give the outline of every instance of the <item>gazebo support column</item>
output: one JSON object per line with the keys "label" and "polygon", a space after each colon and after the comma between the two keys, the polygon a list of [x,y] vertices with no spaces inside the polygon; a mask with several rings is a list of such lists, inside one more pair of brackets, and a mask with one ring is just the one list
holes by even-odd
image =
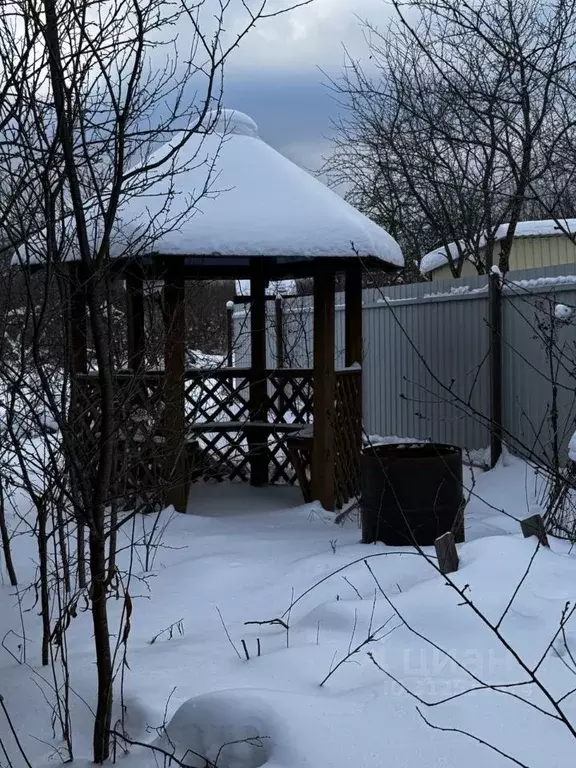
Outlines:
{"label": "gazebo support column", "polygon": [[311,486],[313,498],[319,500],[326,510],[333,510],[335,506],[335,328],[335,276],[333,270],[323,269],[320,262],[314,280],[314,403],[313,410],[314,430]]}
{"label": "gazebo support column", "polygon": [[[249,407],[250,421],[263,422],[267,420],[267,403],[268,397],[266,373],[266,300],[265,296],[266,282],[262,263],[259,259],[253,266],[253,273],[251,277],[251,376],[249,394]],[[250,481],[252,486],[259,487],[267,485],[269,480],[267,430],[260,428],[248,429],[247,437],[250,457]]]}
{"label": "gazebo support column", "polygon": [[348,368],[354,364],[362,364],[363,351],[362,346],[362,268],[360,263],[347,269],[345,276],[345,364]]}
{"label": "gazebo support column", "polygon": [[178,511],[186,512],[187,501],[188,479],[186,475],[185,444],[185,286],[183,258],[170,257],[167,261],[164,290],[165,352],[165,443],[163,476],[166,487],[166,501]]}
{"label": "gazebo support column", "polygon": [[[87,303],[81,264],[74,263],[69,266],[69,303],[66,320],[69,334],[69,346],[71,381],[71,395],[69,417],[69,421],[75,432],[79,432],[82,407],[79,401],[78,383],[75,379],[75,375],[88,373],[87,337]],[[82,588],[86,586],[85,529],[79,518],[77,526],[77,568],[79,584]],[[80,495],[76,476],[71,472],[71,479],[73,498],[76,503],[80,503]]]}
{"label": "gazebo support column", "polygon": [[70,266],[70,299],[69,314],[67,321],[69,326],[70,340],[71,369],[73,373],[86,373],[88,368],[87,355],[87,315],[86,296],[83,284],[82,271],[81,265],[73,262]]}
{"label": "gazebo support column", "polygon": [[[357,264],[348,267],[345,277],[345,366],[350,367],[356,364],[363,365],[363,325],[362,302],[362,265],[359,259]],[[362,371],[360,371],[356,401],[357,417],[354,422],[356,429],[355,437],[359,453],[362,446],[362,431],[363,427],[362,420],[363,409],[362,398]]]}
{"label": "gazebo support column", "polygon": [[143,276],[141,270],[134,265],[126,277],[127,323],[128,367],[135,371],[141,368],[144,361],[145,349],[144,316]]}
{"label": "gazebo support column", "polygon": [[68,364],[71,377],[71,389],[70,418],[72,422],[80,417],[82,406],[78,406],[78,382],[75,377],[79,374],[86,374],[88,370],[87,337],[87,302],[81,264],[74,263],[69,266],[68,295],[68,306],[66,307],[64,320],[66,325],[69,342],[68,350],[69,358]]}

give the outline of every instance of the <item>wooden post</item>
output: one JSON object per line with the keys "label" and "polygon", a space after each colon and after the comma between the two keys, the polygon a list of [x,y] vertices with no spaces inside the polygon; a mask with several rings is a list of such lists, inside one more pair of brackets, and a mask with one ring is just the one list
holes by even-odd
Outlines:
{"label": "wooden post", "polygon": [[172,504],[177,511],[186,511],[188,480],[186,476],[185,443],[185,332],[185,293],[184,260],[178,257],[170,257],[167,261],[164,290],[165,320],[165,448],[164,481],[167,485],[166,495],[167,503]]}
{"label": "wooden post", "polygon": [[87,321],[86,298],[81,266],[74,262],[70,267],[70,305],[68,318],[70,338],[71,372],[76,373],[86,373],[88,369],[87,342]]}
{"label": "wooden post", "polygon": [[[251,327],[251,374],[249,394],[249,413],[251,422],[267,422],[267,405],[268,397],[266,373],[266,284],[262,261],[256,261],[253,265],[253,272],[251,278],[251,313],[250,317]],[[250,454],[251,480],[251,485],[257,487],[266,485],[269,479],[268,460],[267,430],[263,428],[249,430],[247,436]]]}
{"label": "wooden post", "polygon": [[[284,331],[283,300],[281,296],[275,297],[275,309],[276,361],[276,369],[283,369],[285,364],[285,358]],[[278,406],[281,413],[285,415],[286,405],[286,392],[285,390],[286,384],[284,381],[278,393]]]}
{"label": "wooden post", "polygon": [[313,497],[320,502],[326,510],[333,510],[335,505],[335,443],[334,439],[335,423],[335,276],[333,270],[325,269],[320,266],[314,278],[314,394],[313,427],[314,433],[312,463],[312,480],[311,484]]}
{"label": "wooden post", "polygon": [[502,429],[503,407],[502,380],[503,376],[502,363],[502,295],[500,275],[491,272],[488,277],[489,289],[489,322],[490,344],[489,352],[490,390],[490,462],[493,469],[502,454]]}
{"label": "wooden post", "polygon": [[545,547],[549,547],[549,543],[545,528],[544,522],[540,514],[535,514],[521,521],[520,522],[522,532],[524,537],[527,538],[532,536],[536,537],[541,545]]}
{"label": "wooden post", "polygon": [[276,368],[280,369],[284,367],[284,345],[283,322],[283,297],[277,296],[275,300],[275,320],[276,342]]}
{"label": "wooden post", "polygon": [[233,322],[234,306],[234,302],[230,301],[226,303],[226,320],[227,342],[227,367],[232,369],[233,365],[234,330]]}
{"label": "wooden post", "polygon": [[[88,366],[87,343],[88,345],[86,296],[83,272],[81,265],[73,262],[70,266],[68,317],[65,319],[68,325],[70,352],[71,393],[69,419],[75,430],[81,431],[82,427],[81,414],[84,407],[78,403],[78,383],[74,375],[87,373]],[[86,587],[85,526],[79,519],[77,526],[77,566],[78,582],[80,587]],[[71,482],[73,498],[76,503],[80,504],[80,495],[75,474],[71,471]]]}
{"label": "wooden post", "polygon": [[[345,279],[345,366],[350,367],[355,364],[362,366],[363,360],[363,321],[362,298],[362,265],[359,259],[358,263],[347,268]],[[355,429],[355,442],[357,450],[356,463],[359,478],[360,456],[362,448],[363,426],[363,375],[361,367],[357,375],[355,398],[356,413],[352,415]]]}
{"label": "wooden post", "polygon": [[442,574],[449,574],[458,570],[459,560],[455,543],[455,538],[452,532],[447,532],[435,540],[434,544],[438,561],[438,565],[439,569]]}
{"label": "wooden post", "polygon": [[141,368],[144,362],[145,350],[144,315],[143,275],[140,271],[135,272],[135,267],[126,275],[127,329],[128,353],[128,367],[135,371]]}
{"label": "wooden post", "polygon": [[347,269],[345,279],[345,364],[347,368],[355,364],[362,365],[363,352],[362,337],[363,333],[362,314],[362,266],[359,260],[358,264]]}

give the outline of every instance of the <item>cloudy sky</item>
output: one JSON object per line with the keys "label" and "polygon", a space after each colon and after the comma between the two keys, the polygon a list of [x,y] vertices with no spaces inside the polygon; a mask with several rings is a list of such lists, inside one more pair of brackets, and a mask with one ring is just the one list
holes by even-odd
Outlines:
{"label": "cloudy sky", "polygon": [[[300,164],[313,170],[320,168],[322,156],[329,151],[330,120],[338,115],[338,108],[325,85],[326,78],[322,70],[336,76],[340,70],[344,59],[343,44],[356,57],[366,52],[359,18],[368,20],[380,27],[385,27],[391,15],[389,4],[384,0],[314,0],[310,5],[296,9],[288,14],[261,22],[228,61],[225,86],[225,106],[246,112],[258,123],[261,137]],[[282,0],[268,0],[278,6]]]}

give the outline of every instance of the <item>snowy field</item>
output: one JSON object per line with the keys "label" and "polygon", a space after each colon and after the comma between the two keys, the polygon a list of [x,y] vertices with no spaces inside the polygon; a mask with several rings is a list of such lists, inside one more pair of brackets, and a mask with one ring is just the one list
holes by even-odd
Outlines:
{"label": "snowy field", "polygon": [[[565,541],[551,540],[551,549],[535,551],[535,539],[522,539],[517,521],[534,511],[535,476],[527,464],[509,457],[492,472],[477,472],[467,512],[467,542],[459,547],[461,566],[453,581],[498,628],[517,658],[425,558],[411,550],[359,544],[360,532],[353,520],[340,527],[314,505],[302,506],[296,489],[284,487],[259,490],[236,486],[193,487],[188,516],[163,512],[158,532],[166,526],[148,573],[142,572],[146,547],[139,545],[130,586],[133,609],[124,684],[125,730],[132,741],[153,743],[156,753],[134,746],[127,757],[118,752],[118,762],[130,768],[168,764],[159,750],[174,751],[189,765],[206,765],[194,752],[225,768],[468,768],[496,768],[515,764],[539,768],[572,766],[576,758],[576,738],[551,704],[576,686],[576,627],[569,626],[554,641],[564,609],[576,592],[576,555]],[[40,666],[38,608],[31,593],[23,594],[21,615],[15,590],[3,582],[0,593],[0,691],[33,766],[58,765],[46,696],[50,696],[50,676]],[[90,757],[95,680],[90,616],[80,610],[67,632],[73,695],[74,751],[80,764]],[[14,553],[22,582],[34,578],[34,550],[30,536],[14,538]],[[568,695],[560,705],[568,720],[576,724],[576,702]],[[27,663],[22,665],[18,643],[24,627],[27,638]],[[542,688],[530,683],[523,665],[536,669]],[[124,601],[110,601],[111,615],[117,623]],[[151,517],[137,521],[137,532],[154,523]],[[0,731],[6,739],[9,731],[0,712]],[[474,733],[476,742],[456,730]],[[25,764],[15,755],[14,768]]]}

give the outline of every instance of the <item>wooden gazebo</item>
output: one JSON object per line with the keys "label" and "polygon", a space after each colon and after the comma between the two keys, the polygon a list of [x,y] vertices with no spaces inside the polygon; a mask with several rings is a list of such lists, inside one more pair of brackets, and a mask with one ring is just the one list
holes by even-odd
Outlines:
{"label": "wooden gazebo", "polygon": [[[309,474],[311,496],[328,509],[335,509],[356,492],[362,433],[362,268],[370,264],[395,270],[404,263],[397,243],[383,230],[318,181],[260,140],[255,122],[239,112],[224,112],[212,134],[202,138],[201,155],[214,156],[214,184],[197,205],[198,213],[183,219],[176,230],[164,226],[145,254],[127,260],[121,246],[157,216],[177,220],[193,192],[205,187],[206,166],[193,163],[171,180],[170,205],[166,207],[167,181],[160,181],[146,199],[132,198],[120,212],[117,231],[123,236],[111,241],[110,254],[116,261],[118,279],[125,281],[127,300],[128,368],[116,374],[125,390],[123,432],[115,449],[119,460],[132,462],[135,485],[162,477],[165,502],[185,511],[189,482],[211,471],[260,486],[270,483],[294,481],[306,457],[295,468],[294,453],[286,448],[290,438],[308,424],[311,465]],[[251,359],[249,368],[218,367],[207,370],[187,367],[185,332],[185,282],[191,279],[250,279],[249,316]],[[269,280],[313,277],[314,366],[305,370],[268,369],[266,349],[266,287]],[[79,277],[71,305],[75,375],[80,389],[87,436],[98,419],[96,378],[87,369],[85,304]],[[144,315],[144,285],[149,281],[163,281],[164,370],[145,370],[147,361]],[[335,368],[335,288],[337,275],[345,275],[345,367],[340,371]],[[148,419],[158,436],[151,449],[140,453],[133,432]],[[194,158],[199,152],[199,145],[190,140],[179,152]]]}

